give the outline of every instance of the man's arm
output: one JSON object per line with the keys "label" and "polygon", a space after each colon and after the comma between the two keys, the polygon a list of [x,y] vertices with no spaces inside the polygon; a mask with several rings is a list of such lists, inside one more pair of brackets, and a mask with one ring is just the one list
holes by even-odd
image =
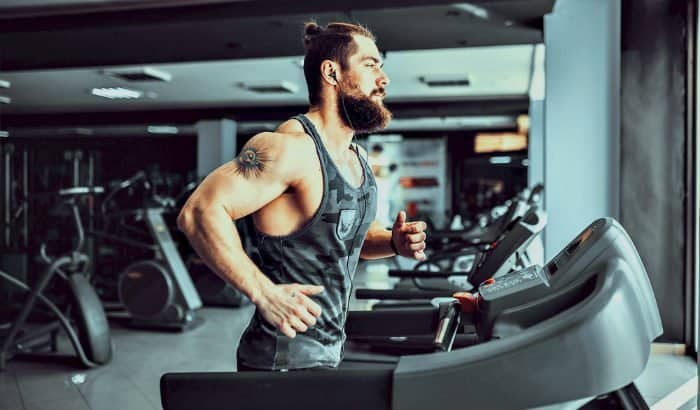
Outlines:
{"label": "man's arm", "polygon": [[377,259],[389,257],[396,255],[391,245],[392,231],[384,228],[379,221],[375,220],[371,225],[367,233],[361,252],[360,257],[363,259]]}
{"label": "man's arm", "polygon": [[178,218],[178,226],[185,234],[203,261],[218,275],[244,293],[256,306],[265,319],[292,338],[297,331],[306,331],[309,326],[313,326],[322,309],[307,296],[320,293],[324,288],[317,286],[294,284],[277,285],[264,275],[246,254],[233,221],[256,211],[282,194],[289,186],[294,186],[301,177],[298,161],[294,161],[293,145],[284,134],[262,133],[253,137],[243,148],[237,158],[213,171],[200,185],[191,196],[183,208]]}
{"label": "man's arm", "polygon": [[367,233],[361,252],[360,257],[364,259],[375,259],[384,258],[396,255],[398,250],[399,255],[424,261],[426,257],[424,253],[426,236],[425,231],[427,225],[423,221],[406,222],[406,215],[404,211],[400,211],[391,230],[384,229],[382,224],[375,220],[371,225]]}

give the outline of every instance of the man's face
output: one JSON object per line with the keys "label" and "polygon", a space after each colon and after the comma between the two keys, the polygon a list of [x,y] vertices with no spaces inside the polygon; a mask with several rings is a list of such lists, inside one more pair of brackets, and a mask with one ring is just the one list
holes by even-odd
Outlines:
{"label": "man's face", "polygon": [[349,58],[349,68],[344,72],[340,82],[338,101],[338,114],[348,126],[352,128],[358,133],[364,133],[373,132],[385,128],[388,124],[392,117],[391,112],[384,106],[383,101],[389,81],[388,77],[382,70],[383,65],[380,54],[374,42],[369,38],[362,36],[354,36],[358,51]]}

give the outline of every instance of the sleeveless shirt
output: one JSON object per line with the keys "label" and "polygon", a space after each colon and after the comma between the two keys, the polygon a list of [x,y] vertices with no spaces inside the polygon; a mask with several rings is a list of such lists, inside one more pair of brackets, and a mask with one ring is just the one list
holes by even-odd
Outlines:
{"label": "sleeveless shirt", "polygon": [[355,273],[366,234],[376,215],[377,203],[376,183],[369,164],[359,155],[363,176],[361,185],[357,187],[350,185],[341,174],[328,153],[313,123],[302,114],[292,118],[300,122],[313,141],[320,161],[323,183],[323,193],[321,202],[314,216],[297,231],[285,236],[269,236],[255,229],[260,259],[260,269],[276,284],[293,283],[319,285],[324,286],[324,292],[310,297],[323,309],[317,323],[305,332],[298,332],[294,338],[289,338],[267,321],[256,311],[243,335],[238,348],[238,361],[248,367],[271,370],[294,369],[318,367],[336,367],[342,359],[342,347],[346,337],[344,327]]}

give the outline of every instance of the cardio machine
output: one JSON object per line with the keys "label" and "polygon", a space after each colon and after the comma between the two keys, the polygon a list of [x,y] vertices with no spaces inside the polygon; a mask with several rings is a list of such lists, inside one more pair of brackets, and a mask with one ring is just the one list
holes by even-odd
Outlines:
{"label": "cardio machine", "polygon": [[169,199],[150,194],[138,208],[120,209],[114,198],[121,192],[140,184],[148,191],[151,187],[145,173],[139,172],[130,178],[115,184],[102,203],[101,210],[104,228],[100,230],[92,230],[90,234],[102,240],[101,252],[106,253],[116,253],[120,251],[133,251],[126,258],[136,257],[126,263],[118,257],[112,262],[117,265],[122,264],[117,282],[118,303],[105,302],[110,318],[124,321],[126,325],[141,328],[174,331],[182,331],[191,329],[202,323],[203,319],[196,315],[196,310],[202,307],[202,302],[197,292],[163,218],[166,208],[173,205]]}
{"label": "cardio machine", "polygon": [[[622,227],[610,217],[594,221],[543,267],[535,267],[513,272],[480,285],[477,294],[452,301],[445,307],[424,308],[370,312],[350,312],[346,326],[348,337],[376,335],[397,337],[430,332],[436,336],[429,342],[431,353],[393,356],[384,355],[357,360],[345,359],[338,370],[306,372],[182,373],[164,374],[161,379],[161,400],[164,410],[176,410],[196,407],[200,410],[224,409],[235,401],[237,409],[271,408],[285,403],[306,409],[444,409],[483,408],[516,409],[542,407],[582,406],[598,396],[612,393],[621,397],[634,396],[635,389],[632,383],[643,371],[650,355],[651,342],[662,333],[660,316],[647,274],[633,243]],[[475,330],[472,346],[453,350],[450,340],[468,325]]]}
{"label": "cardio machine", "polygon": [[[90,263],[90,259],[83,251],[85,236],[76,199],[82,196],[103,193],[103,187],[75,187],[60,190],[56,193],[34,194],[28,199],[51,197],[57,197],[61,199],[53,208],[54,216],[69,217],[75,231],[75,239],[71,250],[61,255],[50,256],[46,240],[41,244],[39,255],[45,267],[35,284],[30,285],[0,270],[0,278],[28,294],[21,308],[5,333],[0,335],[0,370],[4,370],[8,361],[14,357],[39,358],[54,360],[65,357],[58,354],[57,341],[59,331],[63,330],[68,338],[81,364],[86,367],[94,367],[108,363],[112,355],[112,347],[109,327],[103,307],[87,276]],[[29,326],[30,315],[39,309],[39,303],[49,310],[52,319],[43,325]],[[60,278],[59,288],[62,295],[68,296],[60,303],[55,302],[61,295],[49,295],[44,293],[55,278]]]}
{"label": "cardio machine", "polygon": [[[480,248],[470,248],[462,251],[434,254],[427,260],[419,263],[411,270],[389,270],[388,276],[402,279],[394,289],[387,290],[371,289],[357,289],[355,295],[356,299],[381,299],[373,308],[383,308],[404,307],[408,305],[425,305],[424,300],[439,297],[451,297],[453,293],[478,287],[482,282],[490,278],[501,276],[511,271],[530,266],[532,262],[528,255],[528,248],[545,227],[547,219],[546,214],[536,206],[532,206],[524,215],[515,217],[503,230],[502,234],[493,238],[492,242]],[[466,253],[473,258],[467,271],[455,270],[454,261]],[[404,300],[399,304],[388,300]],[[436,267],[437,271],[425,268]],[[414,302],[404,302],[412,299]]]}

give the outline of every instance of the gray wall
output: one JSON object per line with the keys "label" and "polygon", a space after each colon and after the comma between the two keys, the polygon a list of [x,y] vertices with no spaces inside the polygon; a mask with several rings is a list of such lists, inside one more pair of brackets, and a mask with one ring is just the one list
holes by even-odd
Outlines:
{"label": "gray wall", "polygon": [[197,174],[198,180],[202,179],[219,166],[231,160],[235,157],[236,153],[237,123],[229,119],[215,119],[213,120],[203,120],[196,123],[197,137]]}
{"label": "gray wall", "polygon": [[619,201],[618,187],[619,175],[618,162],[619,158],[620,4],[618,0],[557,0],[553,13],[545,17],[545,66],[546,78],[544,110],[544,163],[534,165],[543,167],[545,188],[545,208],[548,214],[548,223],[545,235],[545,255],[548,260],[586,226],[598,217],[609,216],[618,217]]}
{"label": "gray wall", "polygon": [[664,327],[664,340],[683,341],[684,271],[685,244],[684,235],[684,196],[686,192],[684,170],[686,134],[685,123],[686,40],[684,36],[686,5],[685,0],[622,0],[622,60],[621,189],[621,221],[633,239],[649,273],[661,313]]}

